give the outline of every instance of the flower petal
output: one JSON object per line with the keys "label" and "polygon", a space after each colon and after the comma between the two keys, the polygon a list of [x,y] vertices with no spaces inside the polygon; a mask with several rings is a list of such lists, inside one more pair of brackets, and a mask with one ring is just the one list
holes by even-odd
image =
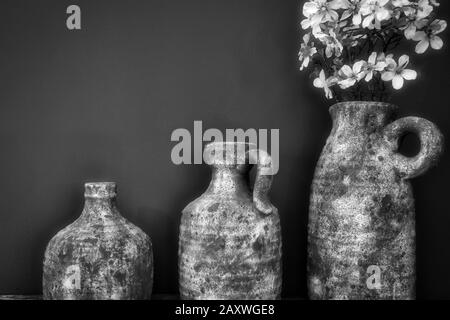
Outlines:
{"label": "flower petal", "polygon": [[387,67],[387,63],[384,61],[380,61],[376,63],[373,67],[374,70],[377,71],[382,71]]}
{"label": "flower petal", "polygon": [[440,50],[443,46],[443,40],[438,36],[431,36],[430,39],[430,43],[432,48],[436,50]]}
{"label": "flower petal", "polygon": [[354,74],[356,74],[360,73],[362,68],[365,63],[365,61],[361,60],[359,61],[354,63],[353,68],[353,70],[352,68]]}
{"label": "flower petal", "polygon": [[309,19],[305,19],[301,21],[301,25],[302,29],[305,29],[303,30],[310,28],[311,26],[311,21]]}
{"label": "flower petal", "polygon": [[417,41],[421,41],[427,39],[427,36],[425,32],[423,31],[418,31],[420,32],[416,32],[412,39],[412,40]]}
{"label": "flower petal", "polygon": [[327,87],[324,88],[326,98],[331,99],[333,98],[333,94],[331,90]]}
{"label": "flower petal", "polygon": [[350,77],[353,75],[353,72],[351,67],[347,65],[344,65],[341,69],[341,71],[345,76]]}
{"label": "flower petal", "polygon": [[303,36],[303,40],[305,44],[308,44],[310,40],[310,34],[308,33]]}
{"label": "flower petal", "polygon": [[306,2],[303,7],[303,15],[307,17],[309,17],[317,12],[318,10],[317,4],[313,2]]}
{"label": "flower petal", "polygon": [[319,88],[323,88],[324,86],[323,82],[318,78],[316,78],[313,83],[314,87]]}
{"label": "flower petal", "polygon": [[313,27],[316,26],[322,22],[323,16],[324,15],[319,14],[315,14],[310,17],[311,23],[311,24]]}
{"label": "flower petal", "polygon": [[361,14],[355,14],[353,17],[352,21],[354,25],[358,26],[360,25],[362,21],[362,17]]}
{"label": "flower petal", "polygon": [[395,72],[391,71],[387,71],[382,74],[382,80],[385,81],[392,81],[396,74]]}
{"label": "flower petal", "polygon": [[341,9],[345,9],[349,8],[349,4],[348,0],[333,0],[329,2],[328,7],[331,9],[336,10]]}
{"label": "flower petal", "polygon": [[403,55],[399,58],[399,62],[398,66],[400,69],[404,69],[409,63],[409,56],[407,55]]}
{"label": "flower petal", "polygon": [[351,78],[343,80],[342,80],[338,83],[339,85],[342,89],[346,89],[352,87],[356,82],[356,80]]}
{"label": "flower petal", "polygon": [[310,57],[306,57],[303,61],[300,69],[301,71],[305,68],[308,67],[310,61]]}
{"label": "flower petal", "polygon": [[363,21],[362,26],[365,28],[369,27],[374,19],[374,16],[372,15],[370,15],[366,17]]}
{"label": "flower petal", "polygon": [[325,71],[322,69],[319,75],[319,77],[324,84],[326,83],[326,80]]}
{"label": "flower petal", "polygon": [[389,11],[385,8],[380,8],[376,13],[376,18],[378,21],[382,21],[387,19],[391,16],[390,15]]}
{"label": "flower petal", "polygon": [[395,75],[392,81],[393,88],[396,90],[398,90],[402,88],[404,84],[404,80],[402,76],[397,74],[398,75]]}
{"label": "flower petal", "polygon": [[415,51],[415,52],[419,54],[423,54],[428,48],[430,44],[429,40],[428,39],[420,41],[416,46]]}
{"label": "flower petal", "polygon": [[447,22],[443,20],[435,20],[433,24],[434,25],[436,25],[435,30],[433,30],[433,34],[438,34],[444,31],[447,27]]}
{"label": "flower petal", "polygon": [[373,53],[369,56],[368,61],[370,64],[375,65],[376,63],[377,53],[375,52],[371,52]]}
{"label": "flower petal", "polygon": [[416,26],[414,24],[410,24],[405,30],[404,32],[406,39],[413,39],[416,33]]}
{"label": "flower petal", "polygon": [[402,77],[407,80],[415,80],[417,77],[417,72],[413,70],[409,69],[406,69],[402,71],[401,74]]}
{"label": "flower petal", "polygon": [[348,18],[352,15],[352,12],[349,10],[347,10],[343,12],[341,18],[341,20],[344,20]]}
{"label": "flower petal", "polygon": [[397,68],[397,64],[395,60],[389,56],[387,58],[386,56],[385,65],[386,63],[386,68],[388,71],[392,71],[396,69]]}

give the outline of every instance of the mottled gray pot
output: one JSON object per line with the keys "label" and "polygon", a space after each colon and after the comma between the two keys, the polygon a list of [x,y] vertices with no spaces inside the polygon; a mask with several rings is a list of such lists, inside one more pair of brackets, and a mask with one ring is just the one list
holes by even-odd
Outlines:
{"label": "mottled gray pot", "polygon": [[[316,168],[312,189],[309,217],[308,266],[308,290],[311,299],[414,299],[416,274],[415,263],[415,224],[414,201],[409,180],[422,174],[436,162],[443,149],[443,137],[435,125],[425,119],[410,117],[391,122],[395,119],[396,107],[390,104],[366,102],[347,102],[334,105],[329,109],[333,119],[333,128]],[[416,156],[410,159],[398,153],[398,140],[406,132],[417,133],[421,142],[421,152]]]}
{"label": "mottled gray pot", "polygon": [[45,253],[43,276],[43,291],[44,299],[150,299],[152,290],[153,278],[153,262],[152,247],[150,239],[144,232],[121,216],[116,206],[116,183],[86,183],[85,188],[85,206],[81,215],[76,221],[59,232],[50,242]]}
{"label": "mottled gray pot", "polygon": [[255,153],[245,151],[254,145],[230,143],[211,143],[205,149],[206,160],[213,168],[212,180],[207,190],[197,199],[188,205],[183,211],[181,221],[179,243],[179,276],[180,294],[182,299],[275,299],[279,297],[281,289],[281,237],[280,222],[277,209],[270,203],[267,197],[272,178],[263,171],[270,166],[270,157],[260,154],[253,195],[248,184],[249,162],[256,163]]}

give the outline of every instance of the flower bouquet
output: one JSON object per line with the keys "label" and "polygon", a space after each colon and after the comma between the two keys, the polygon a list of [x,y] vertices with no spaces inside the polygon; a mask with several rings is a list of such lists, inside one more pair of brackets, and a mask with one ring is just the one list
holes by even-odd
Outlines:
{"label": "flower bouquet", "polygon": [[440,6],[437,0],[310,0],[303,5],[303,14],[305,18],[300,24],[306,32],[299,52],[300,70],[312,65],[313,69],[314,86],[323,89],[328,100],[334,98],[338,101],[360,100],[373,101],[385,101],[388,97],[386,84],[391,82],[393,89],[398,90],[404,86],[405,80],[415,80],[418,73],[408,67],[410,59],[406,54],[395,56],[393,50],[403,42],[410,41],[415,44],[415,53],[422,54],[430,48],[437,50],[442,49],[443,41],[438,35],[446,29],[447,22],[436,18],[436,9]]}

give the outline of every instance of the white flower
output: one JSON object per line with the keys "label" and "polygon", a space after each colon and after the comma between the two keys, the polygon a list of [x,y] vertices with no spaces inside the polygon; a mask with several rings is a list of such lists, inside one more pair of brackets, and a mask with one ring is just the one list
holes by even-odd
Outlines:
{"label": "white flower", "polygon": [[325,22],[330,21],[336,21],[339,17],[338,13],[334,10],[339,7],[335,3],[335,1],[319,0],[312,0],[304,4],[303,11],[303,15],[311,20],[311,24],[314,25]]}
{"label": "white flower", "polygon": [[314,79],[313,85],[317,88],[322,88],[324,89],[326,98],[330,99],[333,98],[333,94],[330,88],[332,86],[333,86],[336,82],[335,78],[331,77],[327,79],[325,75],[324,69],[320,71],[319,78]]}
{"label": "white flower", "polygon": [[355,83],[360,81],[365,75],[363,69],[364,63],[366,62],[362,61],[359,61],[354,64],[352,68],[348,65],[344,65],[339,71],[339,77],[342,79],[338,82],[339,86],[343,89],[346,89],[354,85],[355,85]]}
{"label": "white flower", "polygon": [[447,26],[447,22],[443,20],[436,19],[427,27],[425,31],[419,31],[414,35],[413,40],[418,42],[415,49],[416,53],[421,54],[425,52],[429,48],[430,44],[433,49],[438,50],[443,47],[443,40],[437,35],[445,30]]}
{"label": "white flower", "polygon": [[301,21],[301,28],[305,30],[311,28],[314,35],[321,32],[322,31],[320,23],[316,22],[314,22],[310,17]]}
{"label": "white flower", "polygon": [[[393,58],[393,54],[384,55],[386,54],[383,52],[382,51],[379,55],[378,53],[377,62],[381,62],[385,65],[385,69],[390,67],[390,63],[391,65],[393,61],[395,64],[395,60]],[[383,71],[385,70],[380,70]]]}
{"label": "white flower", "polygon": [[425,19],[421,19],[417,17],[416,11],[412,10],[414,11],[406,11],[405,14],[407,20],[406,24],[402,27],[399,29],[404,30],[404,34],[406,39],[413,39],[417,31],[417,29],[421,29],[425,27],[427,25],[428,21]]}
{"label": "white flower", "polygon": [[299,54],[299,60],[301,64],[300,70],[302,70],[309,65],[312,56],[316,54],[318,50],[314,47],[314,43],[313,42],[311,47],[309,44],[310,38],[310,34],[306,34],[303,38],[303,42],[304,41],[301,45],[301,47],[298,56]]}
{"label": "white flower", "polygon": [[390,18],[391,14],[386,5],[389,4],[389,0],[362,0],[360,12],[365,17],[362,23],[363,28],[375,29],[373,28],[380,29],[381,27],[381,22]]}
{"label": "white flower", "polygon": [[419,0],[417,6],[417,18],[419,19],[423,19],[429,16],[433,10],[433,6],[431,5],[430,4],[429,0]]}
{"label": "white flower", "polygon": [[318,16],[315,18],[320,20],[318,22],[324,22],[336,20],[340,17],[335,10],[339,8],[339,1],[317,0],[313,0],[305,3],[303,7],[303,15],[306,17]]}
{"label": "white flower", "polygon": [[[334,93],[343,95],[337,98],[348,99],[351,95],[358,96],[359,88],[365,93],[371,92],[373,100],[381,96],[385,87],[381,82],[386,81],[392,82],[392,86],[397,90],[403,87],[405,80],[412,80],[417,78],[417,73],[413,70],[407,68],[409,57],[401,54],[394,60],[391,53],[395,48],[406,49],[402,45],[405,39],[416,41],[415,51],[420,54],[425,52],[430,46],[434,49],[441,49],[443,45],[443,39],[440,33],[446,29],[447,23],[443,20],[435,20],[435,11],[439,4],[437,0],[306,0],[301,12],[305,18],[301,23],[301,27],[308,30],[303,38],[298,54],[300,71],[312,65],[314,72],[314,86],[323,89],[327,98],[332,98]],[[331,87],[337,85],[335,93]],[[349,95],[341,90],[351,91]],[[356,86],[356,90],[348,89]]]}
{"label": "white flower", "polygon": [[360,12],[360,0],[333,0],[336,2],[335,5],[338,9],[343,9],[344,11],[342,13],[341,17],[341,21],[344,20],[349,19],[347,18],[352,17],[352,22],[354,26],[358,26],[361,24],[362,20],[362,16]]}
{"label": "white flower", "polygon": [[382,81],[392,81],[393,88],[397,90],[401,89],[404,84],[404,80],[414,80],[418,77],[416,71],[410,69],[406,69],[409,63],[409,57],[406,55],[402,55],[399,59],[398,65],[392,58],[386,58],[388,65],[385,72],[382,75]]}
{"label": "white flower", "polygon": [[343,50],[343,46],[341,42],[337,37],[335,32],[331,29],[330,29],[328,34],[326,34],[322,32],[316,35],[316,38],[320,40],[326,47],[325,48],[325,54],[327,58],[328,58],[332,57],[333,53],[334,53],[336,57],[340,56]]}
{"label": "white flower", "polygon": [[372,80],[375,72],[380,72],[384,70],[387,65],[386,61],[385,60],[384,54],[382,55],[377,56],[377,52],[373,52],[369,57],[367,63],[365,63],[364,68],[366,74],[365,77],[365,81],[368,82]]}

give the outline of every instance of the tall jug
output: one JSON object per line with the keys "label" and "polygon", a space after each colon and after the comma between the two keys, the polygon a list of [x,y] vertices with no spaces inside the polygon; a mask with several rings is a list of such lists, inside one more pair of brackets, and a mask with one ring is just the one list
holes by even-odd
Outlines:
{"label": "tall jug", "polygon": [[[415,222],[414,201],[409,180],[422,174],[436,162],[442,150],[443,137],[435,125],[424,119],[413,117],[403,118],[393,122],[397,107],[386,103],[366,102],[347,102],[334,105],[329,109],[333,120],[333,128],[317,165],[312,187],[308,232],[308,288],[310,299],[415,299],[415,264]],[[398,153],[398,140],[405,132],[413,132],[420,138],[421,150],[415,157],[409,158]]]}
{"label": "tall jug", "polygon": [[[280,296],[281,286],[281,227],[277,209],[269,202],[268,195],[272,178],[270,171],[271,160],[267,154],[256,150],[254,145],[241,143],[226,143],[220,142],[207,145],[204,152],[205,160],[213,169],[212,179],[208,188],[202,195],[187,206],[182,213],[179,242],[179,276],[180,294],[182,299],[275,299]],[[249,186],[250,163],[257,164],[257,169],[253,194]]]}

